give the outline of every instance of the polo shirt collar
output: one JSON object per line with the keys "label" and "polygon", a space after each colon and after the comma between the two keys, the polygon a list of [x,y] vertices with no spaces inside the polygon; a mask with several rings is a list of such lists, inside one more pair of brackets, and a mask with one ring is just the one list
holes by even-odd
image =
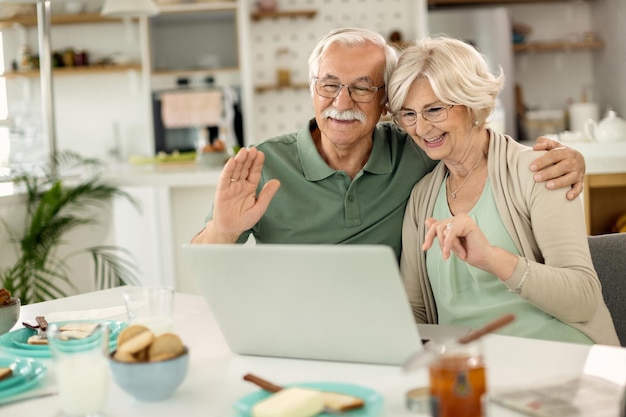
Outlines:
{"label": "polo shirt collar", "polygon": [[[336,171],[327,165],[320,155],[314,143],[311,132],[318,128],[315,119],[311,119],[307,127],[300,130],[297,135],[298,150],[301,160],[305,178],[309,181],[320,181],[333,175]],[[390,145],[384,131],[383,127],[377,125],[374,131],[372,151],[368,160],[363,170],[375,174],[385,174],[391,172],[392,167],[391,158]]]}

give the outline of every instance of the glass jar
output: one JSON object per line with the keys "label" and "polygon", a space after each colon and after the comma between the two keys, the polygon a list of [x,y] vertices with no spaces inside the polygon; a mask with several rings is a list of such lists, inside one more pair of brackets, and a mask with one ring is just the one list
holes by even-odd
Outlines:
{"label": "glass jar", "polygon": [[73,49],[72,48],[68,48],[63,51],[62,56],[64,67],[73,67],[74,65],[75,53]]}
{"label": "glass jar", "polygon": [[283,87],[291,85],[290,57],[290,53],[289,49],[285,48],[281,48],[276,51],[276,62],[277,80],[277,84],[279,87]]}
{"label": "glass jar", "polygon": [[485,416],[484,401],[485,393],[487,392],[486,373],[482,347],[479,340],[468,344],[460,344],[456,342],[439,343],[435,342],[428,343],[424,348],[435,352],[435,358],[429,366],[430,388],[430,408],[432,417],[481,417]]}
{"label": "glass jar", "polygon": [[18,51],[17,64],[19,71],[28,71],[33,70],[32,51],[29,45],[21,45]]}

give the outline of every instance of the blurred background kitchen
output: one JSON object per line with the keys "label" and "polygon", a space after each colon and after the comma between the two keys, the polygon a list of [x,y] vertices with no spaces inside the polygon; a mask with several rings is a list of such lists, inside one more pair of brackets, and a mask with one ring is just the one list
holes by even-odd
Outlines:
{"label": "blurred background kitchen", "polygon": [[[313,114],[307,80],[307,58],[316,41],[331,28],[357,26],[376,30],[399,45],[428,34],[445,33],[471,41],[486,55],[494,70],[500,64],[505,70],[507,87],[492,118],[493,126],[521,140],[532,140],[544,133],[578,148],[586,155],[589,175],[585,192],[589,233],[609,232],[619,214],[626,212],[626,123],[620,118],[626,116],[626,1],[614,0],[156,0],[160,13],[149,18],[115,19],[100,16],[103,0],[51,0],[52,20],[51,34],[55,125],[57,147],[104,159],[114,165],[116,178],[141,200],[145,208],[141,216],[126,207],[116,207],[109,227],[97,238],[123,245],[135,253],[149,283],[170,283],[185,291],[194,285],[178,256],[178,246],[198,231],[209,208],[219,168],[231,151],[281,133],[300,129]],[[38,33],[35,6],[29,3],[0,1],[0,165],[36,166],[46,155],[38,61]]]}

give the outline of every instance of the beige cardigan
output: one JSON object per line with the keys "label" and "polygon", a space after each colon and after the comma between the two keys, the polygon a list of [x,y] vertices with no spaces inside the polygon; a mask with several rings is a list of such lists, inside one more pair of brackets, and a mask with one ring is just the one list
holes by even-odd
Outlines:
{"label": "beige cardigan", "polygon": [[[528,166],[540,153],[518,143],[509,137],[491,132],[488,156],[488,174],[498,211],[507,230],[521,255],[530,261],[529,273],[519,295],[545,312],[578,329],[597,343],[620,346],[610,314],[602,296],[601,285],[593,267],[589,251],[581,200],[567,201],[564,190],[548,191],[543,183],[536,183]],[[437,310],[427,274],[425,254],[421,249],[425,234],[424,220],[432,213],[437,194],[448,170],[442,162],[414,187],[406,209],[403,226],[403,250],[401,260],[401,271],[417,323],[438,323]],[[522,276],[525,263],[521,258],[512,276],[505,284],[510,289],[516,288]]]}

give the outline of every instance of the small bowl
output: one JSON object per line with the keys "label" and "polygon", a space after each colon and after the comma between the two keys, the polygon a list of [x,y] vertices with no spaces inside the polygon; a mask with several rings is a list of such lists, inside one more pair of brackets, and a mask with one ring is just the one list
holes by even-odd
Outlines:
{"label": "small bowl", "polygon": [[196,157],[198,164],[207,167],[223,167],[227,161],[229,157],[228,153],[225,151],[218,151],[214,152],[199,152]]}
{"label": "small bowl", "polygon": [[12,297],[7,304],[0,305],[0,335],[6,333],[11,330],[18,320],[20,315],[21,304],[21,300],[16,297]]}
{"label": "small bowl", "polygon": [[139,362],[133,363],[127,362],[123,362],[113,359],[115,352],[112,353],[109,362],[113,377],[117,385],[137,400],[147,402],[154,402],[166,400],[170,397],[183,382],[187,374],[188,366],[189,353],[186,347],[184,353],[177,357],[169,360],[154,362]]}

